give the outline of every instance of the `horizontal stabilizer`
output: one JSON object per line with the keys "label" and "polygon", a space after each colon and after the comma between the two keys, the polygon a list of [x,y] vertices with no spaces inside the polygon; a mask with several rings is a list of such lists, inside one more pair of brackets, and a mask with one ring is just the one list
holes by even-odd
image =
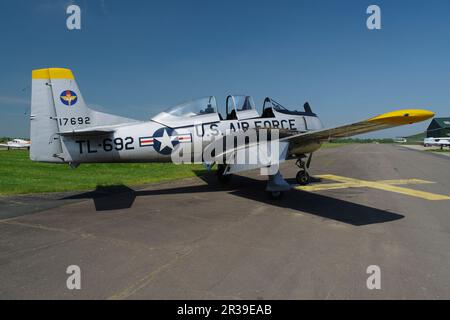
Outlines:
{"label": "horizontal stabilizer", "polygon": [[99,126],[97,127],[92,127],[81,129],[72,130],[68,131],[58,132],[59,135],[64,136],[91,136],[108,135],[114,132],[115,132],[117,125],[116,127],[110,126],[109,127],[105,126]]}

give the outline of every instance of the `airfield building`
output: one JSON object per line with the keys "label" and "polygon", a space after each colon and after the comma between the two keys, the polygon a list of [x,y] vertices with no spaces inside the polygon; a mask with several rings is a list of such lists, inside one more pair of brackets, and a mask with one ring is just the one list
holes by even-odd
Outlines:
{"label": "airfield building", "polygon": [[450,137],[450,117],[446,117],[448,118],[434,118],[431,122],[427,129],[426,134],[427,137]]}

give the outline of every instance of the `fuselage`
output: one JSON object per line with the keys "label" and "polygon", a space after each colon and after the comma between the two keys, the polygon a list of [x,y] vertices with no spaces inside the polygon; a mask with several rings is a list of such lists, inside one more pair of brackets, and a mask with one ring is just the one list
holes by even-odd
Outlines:
{"label": "fuselage", "polygon": [[[190,144],[193,158],[197,159],[196,162],[201,162],[201,154],[204,148],[216,138],[234,132],[257,128],[283,129],[300,133],[308,131],[321,129],[322,125],[318,117],[314,115],[297,115],[275,112],[273,117],[259,117],[246,119],[222,120],[211,117],[203,121],[193,118],[188,118],[170,122],[162,123],[158,117],[150,121],[118,127],[113,134],[101,136],[85,137],[66,136],[62,138],[63,155],[65,155],[64,162],[81,163],[110,162],[171,162],[171,154],[178,144]],[[319,143],[302,146],[301,150],[290,150],[291,154],[311,153],[321,147]]]}

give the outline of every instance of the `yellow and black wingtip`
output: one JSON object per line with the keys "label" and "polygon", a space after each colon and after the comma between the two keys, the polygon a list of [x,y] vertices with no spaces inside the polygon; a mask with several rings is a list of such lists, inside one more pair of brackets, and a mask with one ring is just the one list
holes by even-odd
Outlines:
{"label": "yellow and black wingtip", "polygon": [[391,126],[410,124],[423,121],[434,117],[434,112],[428,110],[420,109],[403,109],[382,114],[372,118],[366,120],[371,123],[378,123],[380,124],[393,125]]}

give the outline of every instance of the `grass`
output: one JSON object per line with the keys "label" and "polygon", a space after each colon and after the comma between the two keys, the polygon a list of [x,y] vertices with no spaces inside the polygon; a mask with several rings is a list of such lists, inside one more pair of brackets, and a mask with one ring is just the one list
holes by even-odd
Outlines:
{"label": "grass", "polygon": [[446,148],[442,149],[438,148],[440,149],[429,149],[425,151],[432,152],[446,153],[450,152],[450,149],[449,148],[445,149]]}
{"label": "grass", "polygon": [[7,151],[1,150],[0,155],[0,195],[15,194],[58,192],[78,190],[88,190],[95,189],[98,185],[107,186],[123,184],[128,185],[133,185],[181,179],[196,176],[196,171],[206,171],[202,165],[177,165],[170,163],[122,164],[82,164],[76,169],[72,169],[66,164],[52,164],[32,162],[29,158],[28,150],[15,150]]}
{"label": "grass", "polygon": [[[72,169],[66,164],[53,164],[33,162],[29,159],[29,153],[25,150],[0,150],[0,195],[55,192],[91,190],[98,186],[127,185],[136,185],[181,179],[195,176],[199,173],[205,173],[206,169],[201,164],[191,165],[177,165],[169,163],[121,164],[117,163],[109,164],[82,164],[76,169]],[[321,148],[332,148],[349,144],[347,143],[324,143]]]}

